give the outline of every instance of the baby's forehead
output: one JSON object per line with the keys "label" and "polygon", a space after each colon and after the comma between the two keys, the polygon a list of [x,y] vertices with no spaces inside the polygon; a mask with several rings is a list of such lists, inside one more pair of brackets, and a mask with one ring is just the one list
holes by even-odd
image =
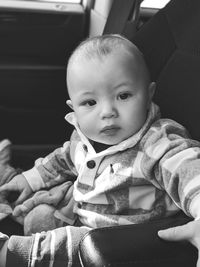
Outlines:
{"label": "baby's forehead", "polygon": [[81,50],[74,54],[70,60],[68,64],[68,69],[79,66],[84,68],[84,63],[88,63],[93,62],[91,63],[97,62],[103,64],[105,63],[108,58],[112,57],[117,58],[122,56],[123,57],[124,55],[124,59],[131,60],[132,60],[137,64],[142,64],[143,62],[142,55],[140,51],[134,46],[128,46],[122,45],[124,46],[118,46],[112,49],[106,53],[102,53],[98,51],[89,51]]}

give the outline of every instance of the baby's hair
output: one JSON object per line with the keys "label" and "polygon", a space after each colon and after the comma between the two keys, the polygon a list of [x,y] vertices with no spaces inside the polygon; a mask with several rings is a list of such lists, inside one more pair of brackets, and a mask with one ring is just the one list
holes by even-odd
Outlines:
{"label": "baby's hair", "polygon": [[105,35],[92,37],[85,40],[79,44],[70,57],[68,64],[69,65],[73,62],[79,59],[84,58],[89,60],[92,59],[97,58],[101,59],[106,56],[116,51],[116,49],[122,48],[123,49],[132,53],[136,53],[140,56],[143,57],[142,53],[139,50],[136,46],[127,39],[120,35],[116,34],[107,34]]}
{"label": "baby's hair", "polygon": [[68,62],[67,71],[67,76],[69,70],[73,64],[79,64],[82,59],[87,60],[91,60],[96,59],[101,60],[105,59],[109,55],[115,53],[119,53],[120,50],[133,56],[136,63],[138,73],[142,74],[141,78],[148,83],[150,82],[150,77],[149,72],[144,59],[143,55],[140,51],[134,44],[124,37],[118,34],[107,34],[105,35],[97,36],[88,38],[79,44],[70,57]]}

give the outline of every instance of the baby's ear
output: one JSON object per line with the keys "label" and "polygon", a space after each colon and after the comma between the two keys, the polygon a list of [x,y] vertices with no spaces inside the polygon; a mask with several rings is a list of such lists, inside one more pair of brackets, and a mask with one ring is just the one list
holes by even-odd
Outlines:
{"label": "baby's ear", "polygon": [[148,111],[150,107],[152,102],[152,99],[154,95],[156,88],[156,83],[155,82],[151,82],[148,87],[148,96],[147,107]]}
{"label": "baby's ear", "polygon": [[150,101],[151,101],[154,95],[156,88],[156,83],[155,82],[151,82],[149,85],[149,89],[148,87],[149,93],[149,97]]}
{"label": "baby's ear", "polygon": [[72,101],[71,100],[67,100],[66,103],[72,110],[74,110],[73,107]]}

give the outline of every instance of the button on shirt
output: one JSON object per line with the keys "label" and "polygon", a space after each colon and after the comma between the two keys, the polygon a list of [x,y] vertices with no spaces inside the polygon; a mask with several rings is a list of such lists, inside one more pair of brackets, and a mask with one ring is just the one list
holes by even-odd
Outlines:
{"label": "button on shirt", "polygon": [[102,156],[98,156],[96,153],[92,155],[88,155],[85,160],[85,164],[82,164],[82,166],[79,171],[78,180],[80,183],[84,183],[86,185],[90,187],[94,187],[95,177],[97,176],[97,172],[99,168],[99,165],[102,160]]}
{"label": "button on shirt", "polygon": [[90,170],[91,169],[95,168],[96,164],[94,160],[91,160],[87,162],[87,166]]}

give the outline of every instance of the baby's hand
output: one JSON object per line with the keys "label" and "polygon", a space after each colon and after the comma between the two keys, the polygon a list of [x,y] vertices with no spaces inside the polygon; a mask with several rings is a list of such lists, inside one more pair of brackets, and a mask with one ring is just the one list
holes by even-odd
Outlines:
{"label": "baby's hand", "polygon": [[175,227],[169,228],[165,230],[162,230],[158,232],[159,237],[168,241],[179,241],[186,240],[193,244],[198,250],[198,256],[197,267],[200,267],[200,218],[199,220],[193,221],[190,222],[184,225]]}
{"label": "baby's hand", "polygon": [[[13,202],[14,207],[15,206],[21,203],[25,200],[31,195],[32,191],[31,187],[30,186],[27,181],[23,175],[17,175],[8,183],[0,187],[0,195],[1,195],[6,199],[11,202]],[[17,192],[17,199],[14,201],[10,199],[11,194],[12,195],[15,195]]]}

